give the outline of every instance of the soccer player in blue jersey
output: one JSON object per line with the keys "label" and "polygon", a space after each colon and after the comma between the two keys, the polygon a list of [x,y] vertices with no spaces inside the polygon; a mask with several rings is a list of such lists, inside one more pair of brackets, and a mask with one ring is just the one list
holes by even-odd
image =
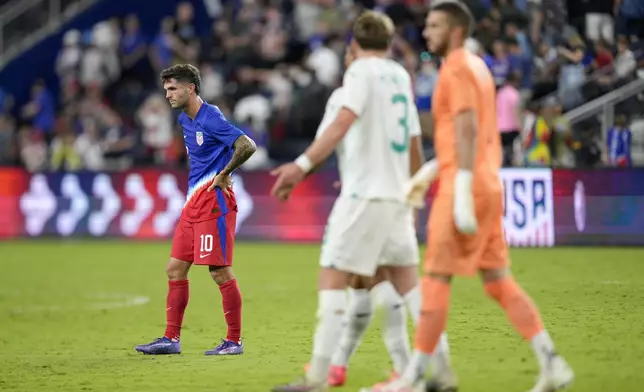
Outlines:
{"label": "soccer player in blue jersey", "polygon": [[166,268],[169,284],[166,306],[167,323],[164,336],[146,344],[137,346],[136,350],[145,354],[177,354],[181,353],[180,334],[183,318],[189,297],[188,271],[193,264],[208,266],[211,276],[218,286],[222,295],[223,310],[228,329],[226,338],[214,349],[206,351],[205,355],[236,355],[244,353],[241,338],[241,313],[242,303],[241,294],[232,270],[234,238],[237,212],[237,206],[230,177],[231,173],[245,162],[256,150],[255,143],[240,130],[227,121],[219,109],[215,106],[203,101],[199,95],[201,82],[199,70],[190,64],[180,64],[162,71],[160,76],[169,102],[173,109],[182,109],[178,121],[182,128],[186,148],[190,162],[189,184],[186,204],[183,209],[174,235],[170,260]]}

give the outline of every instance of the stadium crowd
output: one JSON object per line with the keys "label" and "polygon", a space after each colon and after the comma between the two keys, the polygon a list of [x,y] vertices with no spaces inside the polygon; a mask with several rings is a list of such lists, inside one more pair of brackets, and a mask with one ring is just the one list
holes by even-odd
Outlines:
{"label": "stadium crowd", "polygon": [[[186,164],[183,142],[173,113],[166,101],[157,77],[160,70],[176,63],[193,63],[201,70],[203,99],[219,106],[229,119],[255,139],[259,149],[244,169],[269,168],[277,162],[296,158],[313,138],[330,92],[341,82],[343,56],[352,22],[363,8],[372,8],[386,12],[394,21],[398,32],[392,54],[413,76],[422,125],[431,151],[431,96],[438,77],[438,61],[426,52],[421,34],[428,1],[413,0],[337,0],[260,1],[227,2],[203,1],[212,20],[211,26],[196,25],[192,3],[179,3],[174,14],[163,19],[155,37],[142,34],[136,14],[97,23],[90,31],[67,30],[55,67],[60,85],[58,98],[40,79],[33,82],[30,102],[18,106],[0,89],[0,165],[22,165],[30,171],[55,170],[123,170],[134,165],[177,166]],[[506,152],[506,165],[623,165],[602,153],[606,141],[597,140],[597,135],[573,132],[560,114],[634,79],[644,68],[641,53],[644,48],[644,3],[638,0],[466,0],[479,24],[467,47],[481,55],[490,67],[498,87],[499,125]],[[617,131],[627,130],[628,119],[617,116]]]}

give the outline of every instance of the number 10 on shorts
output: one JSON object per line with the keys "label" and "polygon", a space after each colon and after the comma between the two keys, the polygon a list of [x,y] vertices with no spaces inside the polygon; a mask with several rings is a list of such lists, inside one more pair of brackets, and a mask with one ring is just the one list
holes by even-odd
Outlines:
{"label": "number 10 on shorts", "polygon": [[200,234],[200,252],[212,252],[213,248],[213,236],[209,234],[204,235],[203,233],[201,236]]}

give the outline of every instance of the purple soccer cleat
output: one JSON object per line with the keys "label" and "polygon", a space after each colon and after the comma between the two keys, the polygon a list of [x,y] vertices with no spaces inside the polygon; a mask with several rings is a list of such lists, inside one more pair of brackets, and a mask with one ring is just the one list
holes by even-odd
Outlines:
{"label": "purple soccer cleat", "polygon": [[236,343],[232,341],[222,339],[222,342],[218,346],[211,350],[205,352],[205,355],[238,355],[243,354],[244,351],[242,342]]}
{"label": "purple soccer cleat", "polygon": [[154,340],[150,343],[136,346],[135,350],[141,353],[148,355],[159,355],[178,354],[182,353],[181,352],[180,340],[172,340],[166,337],[162,337]]}

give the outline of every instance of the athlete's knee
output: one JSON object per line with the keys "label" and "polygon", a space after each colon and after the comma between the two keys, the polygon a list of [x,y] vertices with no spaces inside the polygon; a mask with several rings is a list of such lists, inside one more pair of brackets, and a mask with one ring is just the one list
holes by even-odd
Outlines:
{"label": "athlete's knee", "polygon": [[228,266],[209,266],[209,270],[212,278],[217,285],[221,285],[231,280],[235,279],[232,269],[232,267]]}
{"label": "athlete's knee", "polygon": [[182,280],[187,279],[189,270],[192,264],[192,263],[184,261],[174,258],[170,258],[170,260],[166,266],[166,273],[169,280]]}
{"label": "athlete's knee", "polygon": [[323,267],[320,272],[318,279],[318,287],[320,291],[325,290],[343,290],[347,288],[351,277],[351,273],[334,268],[330,267]]}
{"label": "athlete's knee", "polygon": [[364,322],[368,324],[374,312],[374,307],[368,290],[364,289],[353,289],[349,291],[348,313],[350,323]]}
{"label": "athlete's knee", "polygon": [[384,281],[373,287],[371,291],[376,307],[382,307],[386,309],[395,309],[400,308],[404,306],[404,300],[400,295],[395,289],[392,283],[388,281]]}
{"label": "athlete's knee", "polygon": [[507,269],[499,269],[497,270],[484,270],[480,271],[481,277],[483,281],[486,294],[493,299],[500,302],[508,295],[512,292],[516,291],[516,283]]}
{"label": "athlete's knee", "polygon": [[417,266],[413,265],[408,266],[392,267],[387,267],[388,279],[393,285],[397,292],[403,297],[413,290],[419,283],[418,271]]}
{"label": "athlete's knee", "polygon": [[479,272],[481,278],[484,284],[505,279],[506,278],[511,276],[510,270],[507,268],[501,268],[497,269],[481,269]]}
{"label": "athlete's knee", "polygon": [[421,278],[421,284],[420,282],[422,299],[421,308],[421,314],[431,312],[437,309],[441,309],[444,305],[449,304],[449,300],[452,276],[442,274],[428,273]]}

